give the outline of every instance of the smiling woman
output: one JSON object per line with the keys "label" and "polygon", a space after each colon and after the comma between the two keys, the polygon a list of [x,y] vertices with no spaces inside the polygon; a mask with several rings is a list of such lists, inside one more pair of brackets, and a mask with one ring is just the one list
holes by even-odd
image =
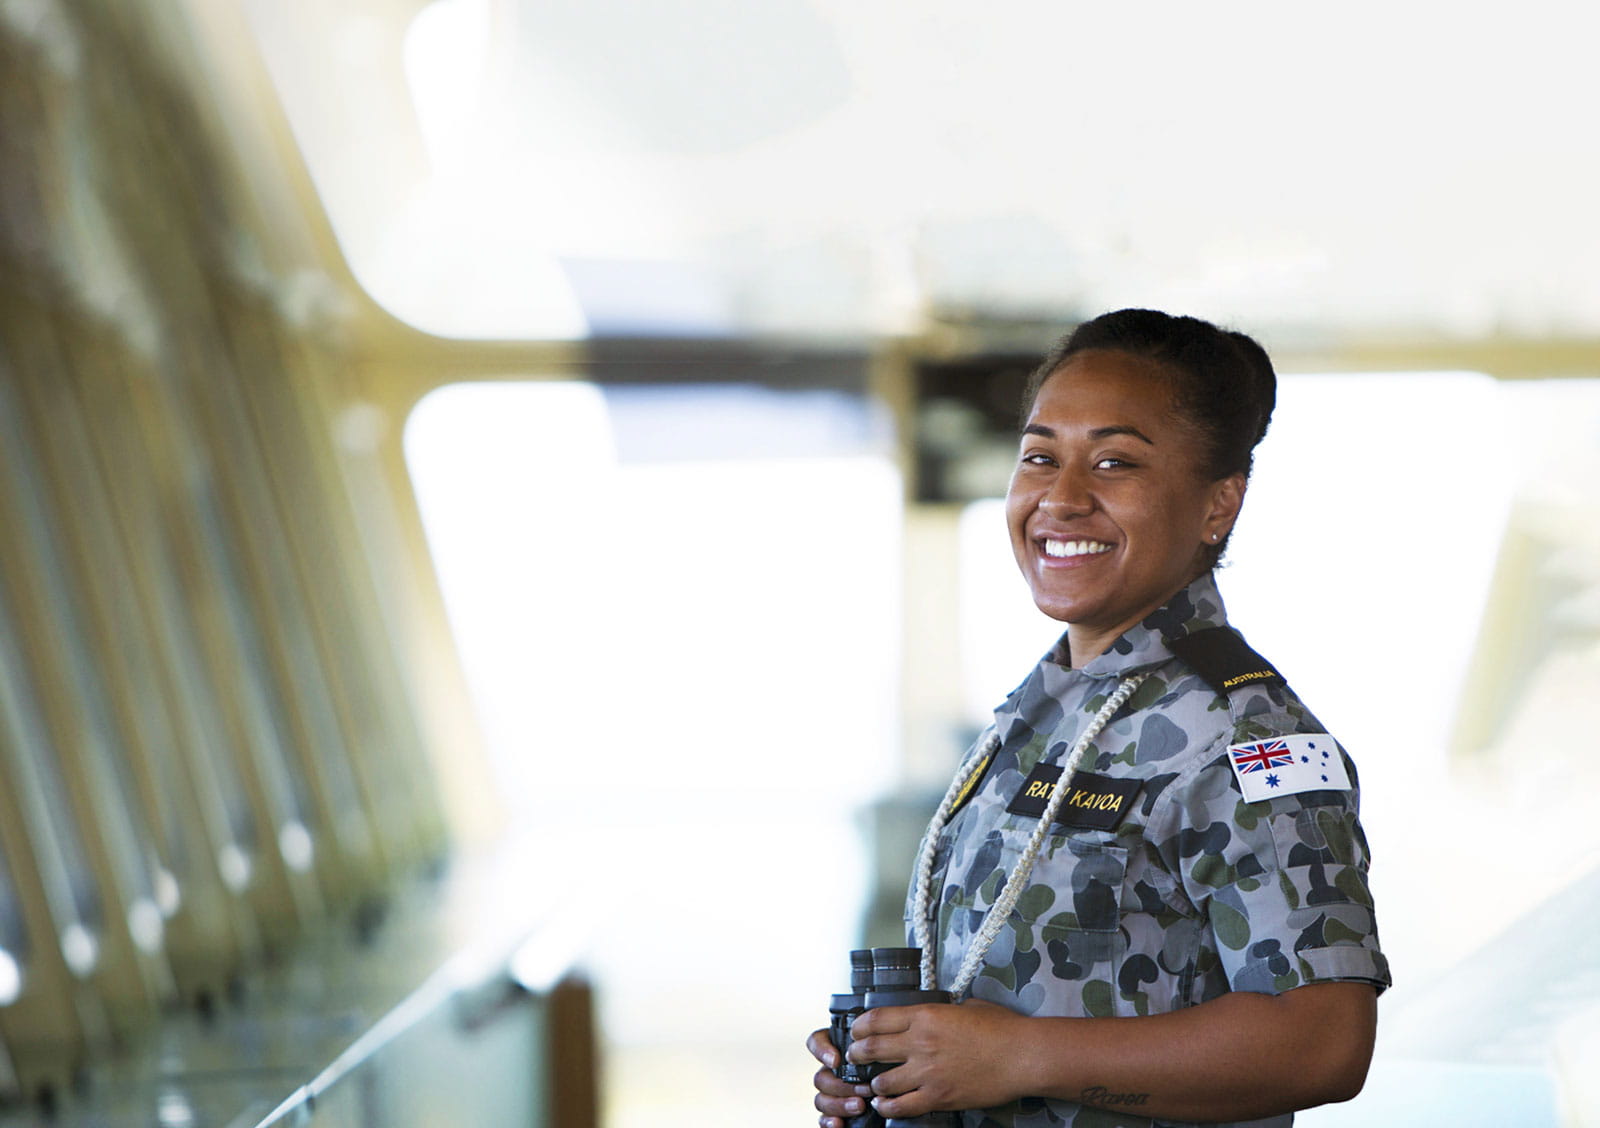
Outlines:
{"label": "smiling woman", "polygon": [[1116,638],[1209,566],[1210,552],[1230,531],[1243,499],[1244,475],[1236,472],[1208,481],[1196,427],[1174,410],[1172,380],[1160,364],[1122,351],[1099,348],[1074,353],[1040,386],[1024,429],[1021,456],[1007,498],[1007,513],[1014,553],[1041,611],[1068,624],[1074,652],[1098,655]]}
{"label": "smiling woman", "polygon": [[[1034,378],[1006,509],[1013,552],[1040,610],[1066,624],[1066,633],[1005,702],[960,769],[925,836],[908,898],[908,937],[922,952],[922,987],[947,990],[958,1005],[873,1008],[852,1024],[849,1060],[879,1065],[870,1087],[839,1080],[839,1053],[824,1030],[810,1036],[821,1124],[836,1128],[871,1104],[886,1119],[957,1110],[967,1128],[1216,1123],[1287,1126],[1295,1110],[1352,1097],[1363,1085],[1374,1043],[1377,993],[1390,983],[1386,960],[1378,948],[1353,766],[1280,674],[1230,627],[1211,572],[1243,505],[1254,449],[1268,426],[1276,385],[1270,362],[1253,340],[1194,319],[1128,309],[1087,322],[1049,354]],[[1263,1041],[1294,1070],[1239,1070]]]}

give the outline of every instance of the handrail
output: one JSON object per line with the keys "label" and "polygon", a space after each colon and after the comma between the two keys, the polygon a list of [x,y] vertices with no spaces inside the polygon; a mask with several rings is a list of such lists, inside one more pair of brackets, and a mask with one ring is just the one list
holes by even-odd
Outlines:
{"label": "handrail", "polygon": [[[503,944],[470,947],[449,959],[401,1001],[365,1030],[307,1083],[297,1088],[254,1128],[285,1128],[303,1125],[322,1097],[373,1059],[383,1049],[451,1002],[487,989],[502,1003],[507,989],[533,998],[550,994],[575,967],[584,945],[584,930],[571,924],[544,928],[508,947]],[[473,1020],[457,1016],[470,1024]]]}

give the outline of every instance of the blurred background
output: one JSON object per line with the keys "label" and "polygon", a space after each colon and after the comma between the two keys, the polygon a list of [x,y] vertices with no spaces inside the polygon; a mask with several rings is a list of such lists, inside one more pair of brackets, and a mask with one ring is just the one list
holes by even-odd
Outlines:
{"label": "blurred background", "polygon": [[1014,573],[1001,514],[1022,380],[1048,344],[1083,318],[1129,304],[1197,314],[1255,334],[1282,374],[1279,406],[1221,582],[1233,620],[1294,684],[1359,763],[1384,945],[1395,969],[1367,1091],[1297,1124],[1600,1126],[1600,835],[1586,798],[1600,780],[1600,197],[1598,15],[1587,5],[1340,5],[782,0],[0,0],[0,1124],[661,1126],[814,1123],[804,1038],[847,982],[849,948],[898,941],[905,874],[919,833],[969,740],[1056,634]]}

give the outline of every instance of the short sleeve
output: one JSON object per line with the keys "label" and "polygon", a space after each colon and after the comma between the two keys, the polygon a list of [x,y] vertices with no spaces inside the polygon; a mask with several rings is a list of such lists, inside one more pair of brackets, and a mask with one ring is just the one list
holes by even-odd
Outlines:
{"label": "short sleeve", "polygon": [[1374,906],[1368,881],[1368,845],[1359,820],[1357,790],[1315,790],[1246,803],[1222,750],[1194,776],[1179,799],[1184,824],[1168,857],[1188,898],[1209,920],[1223,972],[1231,989],[1273,994],[1315,982],[1349,980],[1369,982],[1381,991],[1391,983],[1387,962],[1378,945]]}

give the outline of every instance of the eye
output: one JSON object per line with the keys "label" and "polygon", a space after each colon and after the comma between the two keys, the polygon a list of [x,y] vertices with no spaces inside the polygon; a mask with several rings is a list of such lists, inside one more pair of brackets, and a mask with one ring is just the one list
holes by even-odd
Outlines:
{"label": "eye", "polygon": [[1023,465],[1040,466],[1051,466],[1056,464],[1050,455],[1037,451],[1024,451],[1020,460]]}
{"label": "eye", "polygon": [[1115,456],[1107,456],[1094,461],[1093,468],[1097,470],[1109,470],[1131,468],[1136,464],[1132,462]]}

